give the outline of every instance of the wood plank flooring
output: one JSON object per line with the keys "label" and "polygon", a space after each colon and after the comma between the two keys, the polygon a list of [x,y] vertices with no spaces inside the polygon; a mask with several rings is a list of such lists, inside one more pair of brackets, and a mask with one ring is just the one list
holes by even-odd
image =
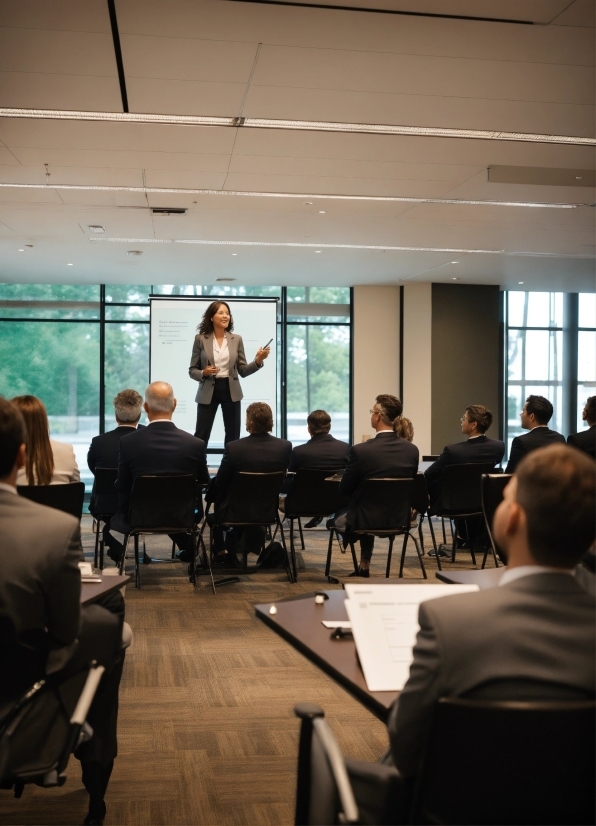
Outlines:
{"label": "wood plank flooring", "polygon": [[[301,700],[321,704],[346,756],[374,761],[387,749],[386,727],[341,688],[254,616],[254,605],[333,586],[323,576],[328,534],[322,530],[306,531],[305,565],[295,585],[290,585],[282,569],[245,576],[240,583],[222,587],[214,597],[204,577],[194,591],[181,564],[164,562],[143,568],[142,590],[126,589],[127,620],[133,628],[134,640],[127,654],[120,694],[119,753],[107,795],[107,824],[215,824],[223,826],[274,826],[293,823],[298,735],[298,723],[292,707]],[[70,760],[66,785],[58,790],[27,787],[21,799],[16,801],[8,791],[0,791],[0,824],[80,824],[86,812],[86,793],[81,784],[79,762]],[[152,556],[167,560],[172,547],[167,538],[148,538]],[[332,573],[343,578],[350,573],[351,557],[334,551]],[[380,541],[373,557],[373,576],[384,576],[387,542]],[[420,581],[420,570],[411,544],[404,576]],[[88,558],[93,547],[90,518],[83,519],[83,543]],[[461,551],[455,567],[471,568],[469,553]],[[435,581],[436,562],[425,556],[430,581]],[[398,558],[392,568],[397,575]]]}

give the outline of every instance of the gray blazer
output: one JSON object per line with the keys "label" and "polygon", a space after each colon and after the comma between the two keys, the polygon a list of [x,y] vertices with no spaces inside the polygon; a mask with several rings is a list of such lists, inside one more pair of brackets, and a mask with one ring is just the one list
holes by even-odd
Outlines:
{"label": "gray blazer", "polygon": [[[213,334],[200,334],[195,336],[189,372],[190,377],[200,383],[195,399],[198,404],[209,404],[212,399],[215,382],[215,376],[207,376],[203,379],[203,369],[214,364],[213,339]],[[249,376],[262,368],[254,360],[250,363],[246,362],[242,338],[241,336],[233,333],[225,333],[229,354],[229,377],[230,393],[232,401],[240,401],[243,396],[238,376],[245,377]]]}
{"label": "gray blazer", "polygon": [[[584,699],[595,691],[595,598],[585,592],[573,577],[563,573],[541,573],[523,577],[501,587],[430,600],[420,605],[419,614],[420,629],[415,646],[409,679],[391,711],[388,726],[393,762],[404,775],[415,775],[429,730],[434,705],[440,697],[466,695],[484,699]],[[524,697],[520,692],[518,680],[524,682]]]}

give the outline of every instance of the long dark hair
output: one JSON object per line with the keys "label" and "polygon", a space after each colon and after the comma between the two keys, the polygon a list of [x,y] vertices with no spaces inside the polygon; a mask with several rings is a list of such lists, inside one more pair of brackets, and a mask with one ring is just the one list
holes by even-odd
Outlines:
{"label": "long dark hair", "polygon": [[37,397],[30,395],[15,396],[11,401],[21,412],[25,421],[27,432],[26,470],[27,484],[32,485],[50,485],[54,470],[54,459],[49,437],[49,424],[46,409],[42,402]]}
{"label": "long dark hair", "polygon": [[214,329],[212,319],[213,315],[217,313],[220,307],[224,305],[227,309],[230,316],[230,322],[225,332],[232,332],[234,327],[233,318],[229,305],[224,301],[214,301],[209,306],[204,313],[201,321],[197,328],[198,334],[208,334],[212,333]]}

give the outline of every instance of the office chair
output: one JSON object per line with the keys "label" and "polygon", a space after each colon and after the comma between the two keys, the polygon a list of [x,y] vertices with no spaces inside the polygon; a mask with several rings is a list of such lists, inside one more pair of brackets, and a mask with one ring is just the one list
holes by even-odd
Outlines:
{"label": "office chair", "polygon": [[[482,510],[485,524],[495,565],[495,567],[499,567],[498,557],[503,559],[502,551],[498,548],[494,539],[492,528],[493,521],[496,510],[503,498],[503,493],[506,486],[512,477],[512,474],[500,474],[483,474],[481,478],[481,494]],[[489,550],[488,545],[483,556],[482,568],[485,567]]]}

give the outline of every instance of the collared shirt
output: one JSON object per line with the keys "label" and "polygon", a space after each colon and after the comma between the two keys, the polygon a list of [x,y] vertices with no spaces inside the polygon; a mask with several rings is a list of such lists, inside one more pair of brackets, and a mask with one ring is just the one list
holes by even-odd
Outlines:
{"label": "collared shirt", "polygon": [[500,587],[523,577],[536,574],[551,573],[562,573],[574,576],[574,569],[564,569],[545,566],[533,565],[526,565],[512,568],[505,571],[498,584]]}
{"label": "collared shirt", "polygon": [[391,429],[384,429],[376,432],[374,437],[372,438],[376,438],[378,435],[386,433],[391,433],[395,432]]}
{"label": "collared shirt", "polygon": [[148,426],[154,423],[161,422],[168,422],[174,424],[172,420],[170,419],[153,419],[155,420],[151,420],[148,422]]}
{"label": "collared shirt", "polygon": [[486,435],[484,434],[476,434],[478,435],[468,437],[468,441],[473,439],[480,438],[480,437]]}
{"label": "collared shirt", "polygon": [[221,348],[214,334],[213,339],[214,364],[220,371],[216,374],[216,378],[229,378],[229,352],[227,339],[225,334],[221,346]]}
{"label": "collared shirt", "polygon": [[1,490],[12,493],[16,495],[17,494],[17,490],[15,486],[5,483],[0,482],[0,492]]}

